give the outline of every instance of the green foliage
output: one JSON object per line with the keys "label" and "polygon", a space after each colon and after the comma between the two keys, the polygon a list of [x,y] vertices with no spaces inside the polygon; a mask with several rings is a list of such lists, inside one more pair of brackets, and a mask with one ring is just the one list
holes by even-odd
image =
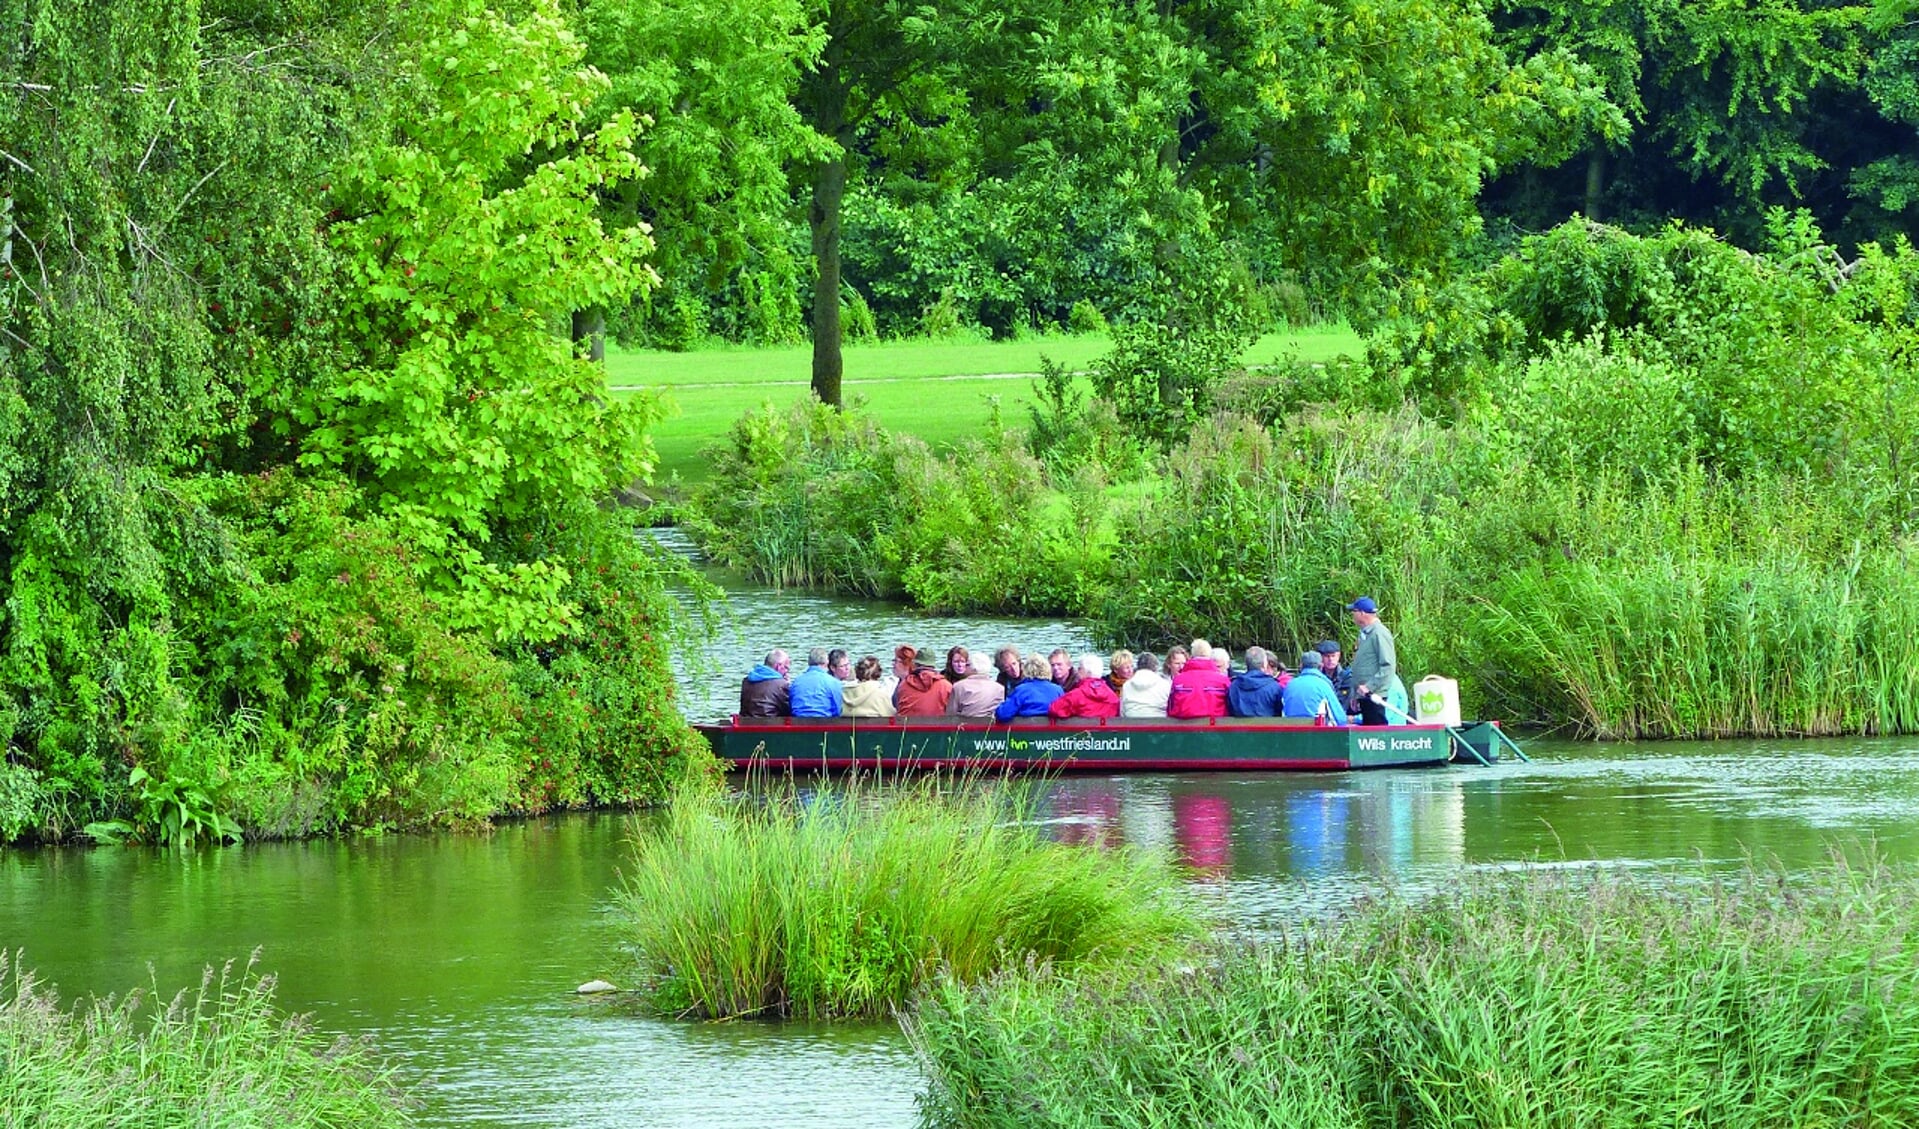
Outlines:
{"label": "green foliage", "polygon": [[908,1026],[933,1075],[927,1121],[938,1126],[1280,1125],[1350,1129],[1459,1126],[1700,1124],[1754,1129],[1784,1124],[1903,1124],[1918,1116],[1919,983],[1910,973],[1916,940],[1907,926],[1919,888],[1912,873],[1868,859],[1836,862],[1801,878],[1754,870],[1724,878],[1693,867],[1648,878],[1555,869],[1467,877],[1452,891],[1429,898],[1365,900],[1344,918],[1310,925],[1270,944],[1220,947],[1200,962],[1185,956],[1128,976],[1042,967],[1002,972],[975,986],[941,979]]}
{"label": "green foliage", "polygon": [[768,584],[810,586],[868,596],[906,597],[929,609],[1073,615],[1096,597],[1102,561],[1112,549],[1101,529],[1104,509],[1089,501],[1082,519],[1064,526],[1043,506],[1047,485],[1039,464],[1006,434],[990,445],[968,440],[950,454],[937,457],[918,439],[885,433],[855,407],[836,412],[811,399],[782,412],[768,404],[737,421],[726,445],[707,451],[715,476],[695,494],[687,526],[709,555]]}
{"label": "green foliage", "polygon": [[415,1124],[389,1068],[363,1041],[320,1036],[304,1018],[283,1016],[273,1004],[274,978],[257,973],[253,959],[243,968],[208,969],[200,984],[164,1002],[157,990],[77,1003],[69,1009],[5,952],[0,954],[0,1102],[0,1124],[57,1129],[110,1126],[120,1129],[162,1129],[182,1125],[270,1125],[304,1129],[351,1125],[378,1129]]}
{"label": "green foliage", "polygon": [[1035,402],[1028,407],[1031,428],[1025,445],[1046,467],[1054,482],[1069,481],[1077,474],[1092,471],[1120,482],[1137,478],[1147,470],[1147,450],[1125,430],[1112,404],[1107,399],[1090,397],[1079,378],[1051,360],[1042,358],[1040,377],[1033,382]]}
{"label": "green foliage", "polygon": [[1109,328],[1107,320],[1099,308],[1086,299],[1079,299],[1073,303],[1068,316],[1066,327],[1070,333],[1082,335],[1106,332]]}
{"label": "green foliage", "polygon": [[843,303],[841,319],[845,339],[854,342],[869,342],[878,339],[878,328],[875,314],[863,295],[855,289],[848,288],[847,297]]}
{"label": "green foliage", "polygon": [[[616,404],[552,325],[573,308],[620,300],[644,280],[642,235],[600,227],[594,195],[637,173],[626,117],[583,135],[583,102],[599,88],[550,3],[504,13],[467,0],[425,4],[48,5],[5,8],[6,140],[0,369],[0,697],[10,739],[3,832],[185,844],[369,826],[472,825],[501,810],[658,797],[692,741],[665,694],[663,578],[596,503],[646,469],[651,402]],[[575,737],[555,762],[579,785],[549,793],[520,750],[545,732],[532,706],[585,685],[619,713],[568,722]],[[514,676],[534,644],[573,663],[546,688]],[[616,597],[633,618],[605,640],[590,629]],[[527,533],[570,523],[602,550]],[[621,566],[614,582],[577,574],[583,559]]]}
{"label": "green foliage", "polygon": [[690,348],[708,331],[731,341],[785,345],[804,341],[801,301],[807,280],[789,211],[788,167],[819,155],[821,139],[802,122],[791,101],[802,69],[817,62],[824,39],[798,0],[713,3],[708,0],[587,0],[574,6],[576,27],[587,51],[586,61],[611,79],[590,120],[628,113],[649,123],[633,145],[649,175],[621,182],[603,201],[615,216],[648,220],[658,249],[651,262],[662,280],[641,333],[626,339],[663,348]]}
{"label": "green foliage", "polygon": [[[1114,567],[1100,615],[1103,632],[1133,645],[1157,645],[1197,635],[1238,645],[1257,642],[1283,652],[1343,631],[1341,606],[1359,591],[1379,597],[1409,674],[1440,672],[1462,679],[1469,710],[1563,725],[1601,737],[1898,732],[1919,722],[1919,684],[1909,675],[1912,531],[1906,511],[1889,496],[1783,474],[1730,482],[1669,444],[1670,462],[1634,461],[1635,449],[1587,435],[1528,443],[1528,435],[1443,426],[1411,415],[1297,414],[1272,431],[1231,419],[1204,427],[1170,460],[1168,486],[1120,521]],[[1656,455],[1659,421],[1619,415],[1603,402],[1577,406],[1575,419],[1647,437],[1637,454]],[[1562,445],[1583,441],[1586,464],[1561,459]],[[1634,373],[1614,363],[1605,373],[1622,379]]]}
{"label": "green foliage", "polygon": [[[498,522],[527,520],[557,502],[603,497],[651,470],[651,454],[643,436],[652,402],[608,399],[601,370],[573,353],[550,326],[569,311],[621,302],[648,277],[640,261],[650,244],[638,226],[606,232],[596,213],[594,192],[640,173],[629,147],[635,123],[617,114],[592,134],[580,133],[583,107],[604,86],[549,1],[514,23],[471,0],[451,1],[448,17],[461,50],[448,55],[439,48],[440,27],[423,22],[405,42],[401,138],[359,154],[343,170],[337,196],[350,218],[332,229],[350,285],[342,317],[355,347],[335,377],[305,386],[291,404],[305,466],[335,468],[362,482],[426,549],[457,624],[491,631],[503,641],[545,641],[566,625],[552,595],[566,577],[543,562],[488,560],[480,550]],[[528,167],[523,157],[537,146],[547,158]]]}
{"label": "green foliage", "polygon": [[1092,371],[1093,386],[1101,399],[1111,403],[1125,431],[1142,442],[1168,449],[1189,433],[1193,425],[1211,410],[1213,386],[1239,368],[1239,358],[1253,338],[1235,327],[1175,322],[1167,324],[1130,324],[1115,328],[1113,351],[1097,360]]}
{"label": "green foliage", "polygon": [[16,764],[8,760],[0,760],[0,845],[24,838],[37,829],[37,822],[41,811],[42,795],[38,774],[24,764]]}
{"label": "green foliage", "polygon": [[741,799],[688,793],[655,823],[639,825],[635,858],[618,897],[621,930],[633,949],[653,1007],[683,1016],[878,1017],[904,1005],[935,972],[966,983],[1029,959],[1100,968],[1194,938],[1199,922],[1166,861],[1131,850],[1107,850],[1050,843],[1020,810],[1017,792],[927,778],[884,789],[860,781],[801,792],[791,784],[762,786]]}

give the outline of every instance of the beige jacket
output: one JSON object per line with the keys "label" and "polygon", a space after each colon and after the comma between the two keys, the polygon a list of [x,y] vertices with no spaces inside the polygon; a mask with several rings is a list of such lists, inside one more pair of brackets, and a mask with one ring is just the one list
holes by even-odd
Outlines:
{"label": "beige jacket", "polygon": [[1005,698],[1005,691],[991,672],[974,671],[954,684],[951,697],[947,706],[947,714],[964,717],[991,717],[998,706]]}
{"label": "beige jacket", "polygon": [[843,697],[843,716],[854,717],[892,717],[896,712],[889,690],[882,681],[863,681],[846,684]]}

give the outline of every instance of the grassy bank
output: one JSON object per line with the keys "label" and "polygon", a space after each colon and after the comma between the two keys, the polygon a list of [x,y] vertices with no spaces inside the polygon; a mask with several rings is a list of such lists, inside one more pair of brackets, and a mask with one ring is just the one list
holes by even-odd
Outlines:
{"label": "grassy bank", "polygon": [[0,951],[0,1126],[40,1129],[174,1129],[181,1126],[381,1129],[414,1124],[387,1070],[363,1043],[322,1037],[297,1018],[286,1017],[274,1007],[272,978],[230,965],[168,1001],[138,991],[120,1000],[91,1000],[62,1008],[54,995]]}
{"label": "grassy bank", "polygon": [[[988,432],[995,397],[1006,422],[1023,425],[1033,396],[1031,379],[1045,358],[1072,370],[1082,370],[1111,346],[1102,334],[1040,338],[1009,342],[913,340],[849,345],[845,352],[846,395],[860,398],[883,425],[920,438],[938,449]],[[650,432],[661,461],[660,477],[675,474],[690,482],[704,481],[711,472],[697,457],[701,448],[722,438],[742,412],[768,401],[782,406],[804,396],[810,385],[811,347],[713,348],[680,353],[646,350],[608,350],[608,383],[616,390],[650,389],[668,392],[676,412]],[[1341,325],[1265,335],[1244,353],[1247,364],[1265,364],[1285,355],[1316,362],[1359,352],[1359,340],[1351,330]]]}
{"label": "grassy bank", "polygon": [[1198,924],[1165,860],[1127,851],[1103,851],[1051,843],[1018,817],[1007,794],[964,783],[948,794],[937,779],[891,787],[852,784],[799,791],[780,785],[742,799],[686,794],[656,823],[643,824],[620,896],[621,932],[635,953],[652,1005],[668,1013],[707,1016],[855,1017],[884,1015],[907,1001],[937,968],[963,984],[1031,957],[1074,968],[1152,950],[1197,934]]}
{"label": "grassy bank", "polygon": [[927,1109],[934,1126],[992,1127],[1197,1125],[1404,1129],[1451,1127],[1826,1126],[1900,1126],[1919,1120],[1919,942],[1910,926],[1919,907],[1919,880],[1911,871],[1842,862],[1800,879],[1753,871],[1723,882],[1694,872],[1639,878],[1548,870],[1471,879],[1463,890],[1427,901],[1388,900],[1361,907],[1349,918],[1268,946],[1224,949],[1202,967],[1119,980],[1049,970],[1011,971],[972,987],[943,981],[910,1026],[935,1081]]}

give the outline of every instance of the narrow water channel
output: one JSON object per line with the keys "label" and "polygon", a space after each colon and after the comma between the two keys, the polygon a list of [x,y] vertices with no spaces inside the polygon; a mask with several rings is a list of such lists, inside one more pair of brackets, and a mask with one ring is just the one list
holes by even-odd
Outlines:
{"label": "narrow water channel", "polygon": [[[892,1027],[663,1023],[574,998],[570,989],[595,975],[619,980],[617,941],[604,912],[624,852],[627,816],[576,815],[511,824],[483,836],[407,836],[174,853],[126,848],[0,851],[0,942],[70,994],[188,984],[203,965],[261,950],[261,966],[279,977],[281,1001],[330,1030],[369,1034],[398,1059],[431,1124],[453,1126],[912,1126],[920,1079],[909,1050]],[[1165,846],[1234,921],[1263,931],[1340,901],[1371,882],[1425,888],[1469,868],[1527,862],[1656,866],[1697,858],[1732,867],[1751,854],[1806,866],[1838,839],[1873,838],[1890,856],[1919,859],[1919,739],[1592,746],[1537,740],[1533,765],[1304,776],[1069,777],[1047,783],[1043,819],[1056,837]],[[738,588],[731,593],[732,619],[708,664],[726,673],[688,683],[686,696],[700,713],[724,713],[743,667],[770,646],[840,645],[881,654],[900,642],[1088,646],[1073,624],[931,619],[882,605]]]}

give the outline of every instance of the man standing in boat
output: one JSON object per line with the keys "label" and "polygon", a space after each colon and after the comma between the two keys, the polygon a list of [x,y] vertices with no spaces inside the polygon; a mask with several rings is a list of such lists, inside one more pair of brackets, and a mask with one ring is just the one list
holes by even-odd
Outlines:
{"label": "man standing in boat", "polygon": [[1391,631],[1379,620],[1376,603],[1370,596],[1361,596],[1346,607],[1359,631],[1351,672],[1354,699],[1363,725],[1384,725],[1390,723],[1385,706],[1373,700],[1378,695],[1397,705],[1403,711],[1407,695],[1397,671],[1395,643]]}

